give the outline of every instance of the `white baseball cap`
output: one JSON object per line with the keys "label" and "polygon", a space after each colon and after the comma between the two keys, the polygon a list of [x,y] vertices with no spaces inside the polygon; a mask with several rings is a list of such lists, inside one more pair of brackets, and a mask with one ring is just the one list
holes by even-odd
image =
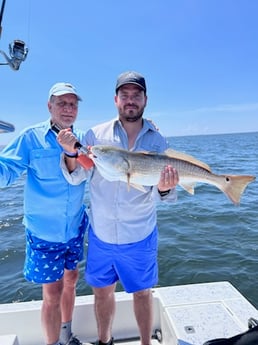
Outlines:
{"label": "white baseball cap", "polygon": [[52,95],[56,96],[60,96],[66,94],[73,94],[77,96],[78,101],[82,101],[81,97],[78,94],[76,89],[72,84],[64,82],[58,82],[52,86],[49,92],[49,96],[48,99],[49,101]]}

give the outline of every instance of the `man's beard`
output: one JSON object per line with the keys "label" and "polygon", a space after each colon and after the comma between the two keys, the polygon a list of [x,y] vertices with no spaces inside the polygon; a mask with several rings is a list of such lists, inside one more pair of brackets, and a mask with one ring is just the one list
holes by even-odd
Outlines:
{"label": "man's beard", "polygon": [[138,114],[133,116],[126,116],[125,114],[124,119],[128,122],[136,122],[140,119],[142,118],[143,113]]}
{"label": "man's beard", "polygon": [[125,112],[121,111],[120,114],[125,121],[130,122],[136,122],[143,117],[144,108],[139,109],[138,107],[136,114],[134,110],[129,110],[129,114]]}

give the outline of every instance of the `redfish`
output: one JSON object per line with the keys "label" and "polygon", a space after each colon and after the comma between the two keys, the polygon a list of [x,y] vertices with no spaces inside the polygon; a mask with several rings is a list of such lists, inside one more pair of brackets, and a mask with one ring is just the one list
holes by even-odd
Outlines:
{"label": "redfish", "polygon": [[91,158],[94,162],[100,174],[106,179],[110,181],[122,181],[135,188],[142,189],[146,186],[150,186],[157,185],[159,181],[161,172],[165,166],[169,165],[173,167],[178,171],[179,177],[179,185],[189,193],[194,195],[194,189],[197,183],[205,183],[215,186],[225,194],[234,204],[238,205],[242,194],[249,183],[255,180],[255,176],[247,175],[218,175],[213,173],[207,164],[187,154],[169,149],[162,154],[147,152],[132,152],[117,147],[100,145],[91,146]]}

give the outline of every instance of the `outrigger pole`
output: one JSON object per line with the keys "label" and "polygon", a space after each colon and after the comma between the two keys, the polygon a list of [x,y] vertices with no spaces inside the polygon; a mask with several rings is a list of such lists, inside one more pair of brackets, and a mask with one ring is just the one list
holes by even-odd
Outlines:
{"label": "outrigger pole", "polygon": [[[0,120],[0,133],[13,132],[15,129],[14,125],[5,121]],[[6,0],[3,0],[2,2],[0,14],[0,37],[1,39],[2,27],[2,21],[4,12],[5,4]]]}
{"label": "outrigger pole", "polygon": [[6,0],[3,0],[2,2],[0,16],[0,37],[1,39],[2,27],[2,21],[4,12],[5,4]]}

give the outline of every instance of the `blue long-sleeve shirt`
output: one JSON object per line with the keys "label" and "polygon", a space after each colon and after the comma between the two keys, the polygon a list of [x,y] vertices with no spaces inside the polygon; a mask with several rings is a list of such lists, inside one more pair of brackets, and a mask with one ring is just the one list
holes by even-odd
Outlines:
{"label": "blue long-sleeve shirt", "polygon": [[[60,168],[60,156],[62,149],[56,139],[56,134],[50,129],[50,120],[49,120],[27,128],[21,132],[19,136],[6,146],[0,154],[0,187],[5,187],[11,185],[17,178],[26,172],[26,178],[24,190],[24,214],[23,223],[28,230],[36,237],[52,242],[60,242],[64,243],[77,236],[81,222],[85,214],[85,207],[83,202],[85,183],[78,185],[72,185],[68,183],[64,177]],[[74,129],[73,131],[79,140],[82,138],[83,132]]]}

